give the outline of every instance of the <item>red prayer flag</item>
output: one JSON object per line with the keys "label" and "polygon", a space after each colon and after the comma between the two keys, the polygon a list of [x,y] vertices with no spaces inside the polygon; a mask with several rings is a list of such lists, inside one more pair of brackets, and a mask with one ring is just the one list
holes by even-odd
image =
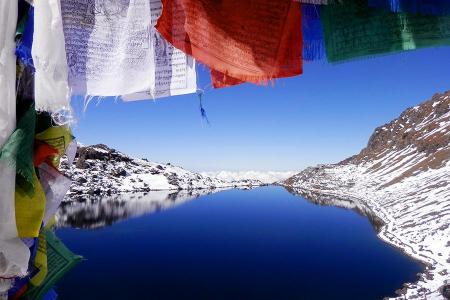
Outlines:
{"label": "red prayer flag", "polygon": [[33,157],[33,163],[35,167],[37,167],[42,163],[51,157],[58,155],[58,150],[54,148],[46,143],[38,140],[35,140],[35,147]]}
{"label": "red prayer flag", "polygon": [[247,0],[243,1],[227,0],[218,1],[214,0],[163,0],[163,10],[156,27],[163,37],[179,49],[211,68],[213,84],[216,88],[246,82],[259,83],[266,83],[271,79],[298,75],[302,73],[302,39],[300,3],[289,0]]}
{"label": "red prayer flag", "polygon": [[225,74],[211,68],[210,73],[214,88],[221,88],[225,87],[244,83],[244,81],[228,76]]}

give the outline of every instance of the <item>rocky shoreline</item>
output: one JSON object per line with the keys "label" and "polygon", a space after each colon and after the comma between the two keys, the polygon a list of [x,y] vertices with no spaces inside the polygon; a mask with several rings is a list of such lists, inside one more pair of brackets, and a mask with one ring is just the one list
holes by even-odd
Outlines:
{"label": "rocky shoreline", "polygon": [[[334,206],[354,210],[360,214],[368,218],[373,227],[377,231],[377,235],[380,239],[394,247],[403,253],[423,264],[424,271],[418,275],[417,283],[406,283],[394,292],[399,296],[391,299],[399,300],[404,299],[442,299],[440,295],[435,293],[435,295],[430,294],[431,290],[420,284],[424,282],[434,279],[434,273],[437,263],[432,256],[428,256],[423,253],[415,251],[414,246],[405,242],[391,230],[392,224],[386,214],[379,208],[373,202],[358,198],[351,194],[347,194],[340,192],[327,192],[327,194],[323,194],[320,188],[312,190],[300,189],[294,189],[286,187],[292,193],[297,194],[309,201],[316,204]],[[450,285],[446,285],[444,279],[444,285],[438,289],[439,292],[450,287]],[[445,272],[440,275],[446,275]]]}

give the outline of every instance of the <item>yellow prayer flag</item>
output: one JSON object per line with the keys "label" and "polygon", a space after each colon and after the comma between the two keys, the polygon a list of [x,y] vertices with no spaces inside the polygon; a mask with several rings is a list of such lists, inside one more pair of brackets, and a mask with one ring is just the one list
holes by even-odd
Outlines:
{"label": "yellow prayer flag", "polygon": [[15,208],[16,222],[18,233],[20,238],[34,237],[38,237],[40,228],[43,220],[45,209],[45,200],[46,202],[45,194],[33,168],[33,182],[35,189],[33,196],[28,194],[16,185],[15,198]]}

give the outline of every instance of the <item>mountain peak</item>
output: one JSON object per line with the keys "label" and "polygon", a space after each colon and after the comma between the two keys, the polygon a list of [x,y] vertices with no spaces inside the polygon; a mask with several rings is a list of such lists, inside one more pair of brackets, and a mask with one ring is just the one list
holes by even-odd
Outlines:
{"label": "mountain peak", "polygon": [[387,168],[397,162],[403,161],[405,157],[402,155],[395,155],[395,153],[402,153],[410,158],[415,157],[424,156],[415,164],[411,164],[395,169],[385,170],[389,173],[404,170],[400,175],[392,180],[395,182],[419,172],[425,171],[429,168],[435,169],[444,166],[450,157],[450,90],[442,94],[436,94],[429,100],[424,102],[417,106],[407,109],[397,118],[388,123],[376,128],[369,140],[367,147],[362,150],[359,154],[351,157],[339,163],[344,165],[349,163],[354,164],[360,164],[366,162],[377,161],[379,163],[371,167],[373,171],[379,168]]}

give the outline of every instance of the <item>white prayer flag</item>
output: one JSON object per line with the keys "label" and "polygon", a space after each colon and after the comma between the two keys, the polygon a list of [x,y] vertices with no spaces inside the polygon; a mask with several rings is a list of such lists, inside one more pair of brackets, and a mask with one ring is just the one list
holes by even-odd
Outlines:
{"label": "white prayer flag", "polygon": [[36,1],[34,8],[34,28],[32,54],[34,66],[36,70],[35,75],[35,102],[36,110],[53,112],[70,109],[67,64],[61,15],[61,11],[60,0],[47,0],[43,1]]}
{"label": "white prayer flag", "polygon": [[[17,20],[18,8],[18,4],[17,0],[0,0],[0,97],[1,101],[0,110],[0,148],[4,145],[15,129],[16,125],[16,99],[15,90],[16,72],[15,41],[14,42]],[[22,276],[26,275],[30,255],[30,251],[18,236],[15,215],[15,169],[10,166],[6,161],[0,161],[0,259],[0,277],[7,277]]]}
{"label": "white prayer flag", "polygon": [[174,47],[169,43],[158,33],[154,27],[158,19],[162,12],[162,5],[161,0],[151,0],[150,4],[151,6],[152,37],[153,47],[155,52],[154,59],[154,73],[155,83],[153,87],[145,91],[129,95],[122,96],[123,101],[131,101],[151,99],[193,93],[197,92],[195,63],[194,59],[180,50]]}
{"label": "white prayer flag", "polygon": [[150,41],[151,17],[150,4],[149,0],[130,0],[126,1],[108,0],[61,0],[63,22],[69,72],[69,81],[73,94],[97,96],[115,96],[132,93],[148,89],[155,80],[149,75],[154,68],[152,46]]}
{"label": "white prayer flag", "polygon": [[57,171],[57,170],[45,163],[44,163],[39,166],[40,182],[45,193],[46,197],[46,202],[45,213],[43,221],[44,226],[47,225],[50,219],[56,212],[69,189],[71,184],[71,180]]}
{"label": "white prayer flag", "polygon": [[157,19],[161,13],[162,5],[160,0],[130,0],[126,1],[108,0],[61,0],[62,14],[69,71],[69,83],[73,94],[95,96],[117,96],[124,95],[125,100],[132,100],[153,98],[195,92],[196,88],[196,80],[194,60],[164,41],[154,27]]}

